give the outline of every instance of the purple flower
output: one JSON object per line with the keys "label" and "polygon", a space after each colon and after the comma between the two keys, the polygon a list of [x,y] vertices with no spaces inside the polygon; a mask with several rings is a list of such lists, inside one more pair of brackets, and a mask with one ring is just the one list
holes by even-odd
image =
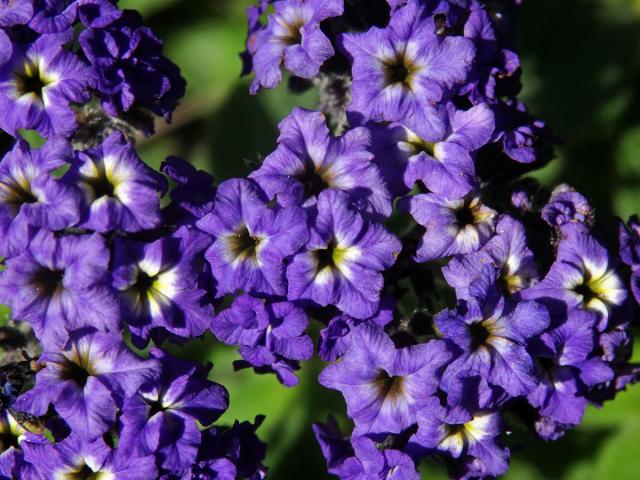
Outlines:
{"label": "purple flower", "polygon": [[142,385],[138,394],[125,400],[120,419],[121,426],[119,446],[131,452],[136,452],[141,455],[155,455],[161,468],[176,472],[189,468],[195,461],[201,442],[201,434],[197,422],[206,427],[214,422],[228,408],[228,393],[223,387],[207,379],[208,370],[190,362],[179,360],[157,349],[152,349],[151,356],[159,361],[161,366],[160,377]]}
{"label": "purple flower", "polygon": [[599,312],[602,318],[597,328],[601,331],[605,328],[612,310],[623,303],[627,294],[626,290],[606,249],[593,237],[588,233],[582,224],[571,223],[565,226],[563,232],[565,236],[560,242],[556,259],[544,279],[536,285],[522,292],[522,298],[537,299],[546,304],[552,313],[578,308]]}
{"label": "purple flower", "polygon": [[357,210],[352,208],[348,194],[334,190],[327,190],[320,194],[317,205],[318,213],[311,231],[307,249],[295,255],[287,270],[289,285],[288,295],[290,299],[310,300],[323,306],[334,305],[347,314],[356,318],[366,318],[374,314],[378,309],[383,281],[381,272],[393,264],[401,249],[401,243],[381,225],[364,220]]}
{"label": "purple flower", "polygon": [[[125,10],[119,19],[100,28],[88,28],[79,35],[80,46],[97,73],[97,88],[103,99],[102,104],[106,112],[113,116],[136,109],[147,110],[164,117],[168,121],[179,100],[184,94],[186,82],[181,76],[178,67],[162,55],[163,43],[150,28],[142,26],[142,19],[136,11]],[[148,130],[153,131],[153,126],[148,124]]]}
{"label": "purple flower", "polygon": [[247,421],[241,422],[236,421],[232,427],[227,429],[217,429],[211,428],[204,431],[201,448],[196,462],[185,474],[187,478],[194,478],[206,480],[234,480],[238,478],[245,478],[251,480],[263,480],[266,476],[267,469],[261,464],[265,457],[266,445],[260,441],[255,432],[264,420],[264,416],[257,416],[253,424]]}
{"label": "purple flower", "polygon": [[201,232],[182,227],[170,236],[163,237],[150,243],[120,239],[116,240],[114,251],[113,272],[113,286],[122,293],[123,317],[135,339],[142,344],[146,344],[150,331],[155,328],[160,328],[180,337],[187,338],[201,335],[208,327],[213,317],[213,309],[207,300],[205,290],[199,288],[198,279],[202,254],[210,242],[210,238]]}
{"label": "purple flower", "polygon": [[101,478],[117,480],[153,480],[157,478],[157,470],[153,456],[142,456],[134,455],[132,451],[122,448],[110,449],[101,438],[89,441],[73,433],[58,444],[45,443],[28,445],[25,449],[25,459],[34,465],[43,478],[78,479]]}
{"label": "purple flower", "polygon": [[508,467],[509,450],[499,445],[498,438],[502,432],[502,422],[499,413],[485,410],[470,413],[460,409],[447,410],[440,408],[421,410],[418,415],[418,431],[410,440],[428,453],[443,453],[456,460],[458,473],[457,478],[483,478],[499,476],[506,472]]}
{"label": "purple flower", "polygon": [[255,52],[253,56],[253,68],[256,75],[250,90],[253,95],[262,87],[273,88],[279,84],[281,80],[280,66],[283,61],[286,69],[298,77],[311,78],[317,75],[322,64],[335,54],[330,41],[321,30],[320,21],[343,14],[343,0],[276,0],[274,13],[269,15],[267,26],[255,34]]}
{"label": "purple flower", "polygon": [[363,120],[392,121],[402,123],[422,138],[445,137],[445,125],[443,113],[433,105],[442,99],[451,88],[465,80],[474,58],[475,50],[471,41],[461,37],[448,36],[444,37],[436,35],[433,31],[433,23],[423,17],[424,12],[418,0],[409,0],[405,6],[394,13],[388,26],[384,29],[372,27],[365,33],[343,34],[341,43],[353,62],[352,72],[353,78],[351,111],[362,116]]}
{"label": "purple flower", "polygon": [[177,223],[190,223],[212,211],[215,195],[215,189],[213,177],[201,170],[197,170],[193,165],[179,158],[170,156],[161,165],[160,170],[176,183],[170,192],[171,204],[165,211],[169,210],[169,217]]}
{"label": "purple flower", "polygon": [[423,138],[405,127],[397,124],[371,126],[376,152],[376,161],[386,181],[400,193],[407,193],[419,179],[430,191],[447,198],[460,198],[476,186],[475,171],[472,153],[490,140],[494,128],[493,113],[486,104],[480,104],[467,111],[457,110],[451,102],[447,106],[447,120],[446,129],[442,135],[433,135]]}
{"label": "purple flower", "polygon": [[341,391],[346,401],[348,414],[355,422],[354,434],[359,435],[369,433],[399,433],[415,423],[417,412],[431,401],[438,388],[439,370],[451,360],[451,355],[444,342],[436,340],[406,348],[396,349],[392,341],[380,327],[366,325],[359,328],[353,333],[352,344],[340,362],[328,366],[320,373],[319,382],[325,387]]}
{"label": "purple flower", "polygon": [[388,217],[391,212],[391,200],[388,193],[382,184],[377,168],[372,162],[373,155],[367,150],[371,141],[371,136],[367,129],[361,127],[350,130],[340,137],[333,137],[330,133],[323,114],[297,108],[279,124],[280,134],[277,149],[266,158],[260,168],[251,175],[267,194],[269,198],[276,198],[281,205],[300,205],[307,207],[315,205],[318,195],[326,189],[342,190],[349,193],[353,202],[358,204],[361,209],[380,217]]}
{"label": "purple flower", "polygon": [[420,476],[411,457],[399,450],[389,448],[380,450],[375,442],[367,437],[362,436],[360,437],[352,438],[351,442],[356,456],[347,461],[341,478],[352,480],[386,479],[391,480],[419,480]]}
{"label": "purple flower", "polygon": [[217,282],[218,294],[222,295],[240,290],[250,291],[256,293],[284,295],[286,291],[284,260],[295,253],[306,243],[308,236],[305,212],[300,208],[293,206],[285,208],[267,206],[267,197],[253,181],[245,179],[231,179],[219,185],[217,192],[213,211],[197,222],[198,228],[214,236],[214,242],[206,253],[206,257],[211,266],[213,275]]}
{"label": "purple flower", "polygon": [[534,367],[533,362],[526,348],[528,340],[542,332],[549,324],[549,315],[543,305],[533,301],[520,302],[513,306],[508,303],[500,296],[496,281],[496,271],[487,265],[483,270],[482,275],[473,282],[469,290],[470,300],[459,304],[457,311],[443,311],[436,316],[434,321],[441,335],[458,346],[463,353],[448,365],[443,377],[442,388],[449,391],[457,381],[457,377],[461,372],[472,371],[483,376],[490,384],[500,387],[512,396],[526,395],[536,388],[538,383],[534,375]]}
{"label": "purple flower", "polygon": [[57,238],[51,233],[43,230],[34,237],[29,246],[22,254],[7,261],[7,268],[0,276],[0,299],[4,303],[11,306],[14,318],[29,322],[41,342],[46,346],[66,340],[66,331],[88,326],[101,330],[113,330],[119,325],[118,306],[108,282],[109,252],[102,237],[98,234],[90,235],[68,235]]}
{"label": "purple flower", "polygon": [[9,27],[15,25],[23,25],[28,23],[33,14],[33,3],[30,1],[2,0],[0,3],[0,27]]}
{"label": "purple flower", "polygon": [[619,232],[620,252],[620,257],[623,263],[635,269],[640,266],[640,219],[637,215],[633,215],[629,220],[627,224],[620,222]]}
{"label": "purple flower", "polygon": [[497,213],[483,204],[478,196],[472,193],[463,198],[455,200],[448,200],[431,193],[416,195],[406,198],[400,208],[410,213],[417,223],[425,227],[426,231],[418,246],[416,256],[417,262],[425,262],[457,254],[467,254],[476,251],[492,236],[495,219]]}
{"label": "purple flower", "polygon": [[86,207],[80,226],[100,232],[106,232],[119,229],[129,232],[134,232],[157,227],[160,222],[160,212],[159,197],[166,189],[166,181],[162,176],[145,165],[138,156],[131,143],[126,142],[122,134],[115,131],[98,147],[82,152],[78,152],[76,160],[64,178],[68,181],[77,183],[84,192]]}
{"label": "purple flower", "polygon": [[548,202],[543,208],[541,212],[542,219],[553,227],[560,227],[565,224],[572,222],[577,222],[591,225],[594,220],[594,211],[584,196],[565,184],[561,184],[554,189]]}
{"label": "purple flower", "polygon": [[467,255],[460,255],[453,258],[442,270],[448,284],[456,289],[456,295],[458,299],[468,299],[469,287],[474,279],[480,275],[485,265],[493,265],[498,272],[498,282],[504,294],[510,296],[535,283],[538,277],[534,255],[527,246],[525,230],[523,224],[511,217],[506,215],[501,217],[496,226],[496,234],[477,252]]}
{"label": "purple flower", "polygon": [[55,134],[70,136],[76,128],[76,117],[70,103],[85,103],[89,98],[88,89],[92,84],[91,69],[84,65],[76,55],[64,50],[63,46],[69,39],[63,35],[43,35],[30,44],[14,48],[13,55],[0,68],[0,128],[16,136],[18,128],[35,129],[43,136],[49,137]]}
{"label": "purple flower", "polygon": [[288,386],[293,386],[298,381],[284,360],[296,361],[310,359],[313,353],[313,344],[309,336],[304,334],[308,321],[305,312],[288,301],[270,303],[247,295],[241,295],[235,299],[231,307],[221,312],[212,323],[211,329],[218,339],[226,344],[236,344],[240,346],[239,354],[254,367],[272,367],[281,382]]}
{"label": "purple flower", "polygon": [[[560,326],[541,335],[540,341],[534,351],[538,365],[538,375],[540,382],[536,389],[527,396],[529,403],[538,409],[540,415],[547,418],[546,424],[551,420],[558,425],[554,430],[556,435],[560,426],[565,429],[579,424],[584,414],[587,403],[585,396],[588,388],[613,379],[613,370],[601,360],[593,356],[595,345],[596,326],[598,319],[597,314],[581,310],[573,310],[568,313],[567,320]],[[537,432],[543,437],[548,437],[540,427]]]}
{"label": "purple flower", "polygon": [[383,327],[392,321],[395,308],[395,302],[392,297],[384,297],[381,299],[379,311],[371,317],[366,319],[356,319],[344,314],[338,316],[331,319],[326,327],[320,333],[318,349],[318,353],[321,359],[325,361],[334,361],[341,357],[348,349],[351,344],[352,331],[362,324],[373,324]]}
{"label": "purple flower", "polygon": [[497,137],[502,140],[504,152],[512,159],[518,162],[527,164],[535,162],[542,164],[546,163],[551,157],[552,150],[550,147],[555,141],[544,122],[531,116],[523,103],[516,101],[501,102],[496,110],[496,129]]}
{"label": "purple flower", "polygon": [[116,407],[121,406],[123,400],[135,394],[143,383],[157,376],[158,364],[156,360],[143,360],[134,355],[122,341],[120,335],[113,333],[101,333],[88,330],[70,332],[68,341],[59,349],[44,350],[39,360],[45,367],[37,373],[35,386],[16,400],[14,408],[40,416],[47,412],[49,405],[53,405],[58,413],[75,433],[88,441],[100,437],[113,425],[116,417]]}
{"label": "purple flower", "polygon": [[80,220],[80,192],[54,177],[53,172],[66,164],[72,155],[71,147],[64,139],[49,140],[41,149],[33,150],[22,140],[18,141],[10,152],[6,154],[0,163],[0,254],[7,256],[16,255],[26,248],[32,232],[38,228],[58,230],[71,226]]}
{"label": "purple flower", "polygon": [[[517,80],[520,63],[518,56],[515,52],[503,47],[502,43],[499,39],[489,13],[485,8],[478,8],[471,11],[464,25],[464,36],[473,41],[477,52],[474,67],[470,72],[468,82],[462,90],[474,104],[504,95],[505,89],[504,85],[512,78]],[[514,93],[519,86],[516,80],[511,82],[517,87],[513,89]]]}

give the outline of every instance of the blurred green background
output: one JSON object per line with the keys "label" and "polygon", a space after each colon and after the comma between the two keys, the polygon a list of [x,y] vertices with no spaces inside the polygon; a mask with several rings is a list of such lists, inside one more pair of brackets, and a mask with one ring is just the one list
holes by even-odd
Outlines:
{"label": "blurred green background", "polygon": [[[640,210],[640,0],[527,0],[518,15],[520,52],[524,69],[524,89],[522,97],[536,114],[547,121],[564,143],[558,150],[558,159],[536,175],[545,182],[566,181],[587,195],[603,216],[614,214],[625,217]],[[243,50],[245,33],[244,10],[249,0],[120,0],[121,7],[140,9],[146,20],[165,40],[165,53],[180,66],[188,82],[187,95],[170,126],[160,126],[158,134],[140,145],[141,157],[156,167],[167,154],[176,154],[213,173],[219,180],[248,173],[247,161],[269,154],[275,146],[277,124],[295,105],[313,107],[316,100],[313,91],[299,97],[281,88],[251,97],[248,93],[248,79],[239,79],[239,51]],[[312,362],[302,366],[300,386],[290,389],[280,386],[272,376],[257,376],[250,371],[232,372],[231,362],[238,357],[234,349],[216,345],[211,338],[193,343],[187,355],[216,363],[212,377],[229,388],[232,405],[221,421],[252,419],[259,412],[268,416],[259,432],[269,445],[267,461],[272,479],[327,479],[324,462],[311,433],[311,422],[324,420],[329,412],[341,412],[345,408],[339,394],[319,388],[314,380],[322,365]],[[522,432],[514,432],[509,440],[513,451],[512,467],[506,478],[521,480],[599,479],[634,480],[640,477],[640,387],[636,386],[602,409],[590,408],[583,425],[551,445],[531,440]],[[436,464],[426,466],[424,478],[445,479],[442,469]]]}

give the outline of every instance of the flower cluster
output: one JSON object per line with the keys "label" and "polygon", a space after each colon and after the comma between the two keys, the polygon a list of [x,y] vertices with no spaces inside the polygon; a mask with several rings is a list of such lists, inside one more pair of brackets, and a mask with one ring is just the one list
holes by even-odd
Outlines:
{"label": "flower cluster", "polygon": [[[249,29],[243,73],[254,73],[251,93],[280,84],[283,64],[296,88],[318,85],[320,110],[295,109],[280,123],[277,146],[248,177],[219,182],[179,158],[168,157],[158,173],[142,163],[131,140],[134,129],[151,132],[151,114],[169,118],[185,88],[177,68],[161,54],[162,43],[134,11],[121,11],[109,0],[0,2],[0,128],[18,139],[0,162],[0,302],[11,307],[13,319],[30,325],[42,352],[12,366],[36,380],[19,382],[0,368],[3,442],[0,478],[262,479],[265,446],[255,434],[264,417],[226,427],[214,424],[230,404],[226,389],[209,379],[211,367],[178,358],[183,344],[210,331],[218,342],[238,347],[236,367],[272,374],[285,386],[296,386],[301,363],[314,355],[311,320],[321,325],[316,352],[327,363],[317,381],[342,395],[354,430],[345,437],[334,418],[313,427],[330,473],[349,480],[380,478],[418,479],[418,463],[429,456],[443,459],[453,478],[492,478],[507,471],[510,454],[507,433],[517,421],[545,440],[553,440],[580,423],[588,403],[602,404],[639,377],[640,368],[630,363],[631,326],[640,298],[640,225],[636,217],[613,235],[597,221],[587,198],[564,184],[551,191],[522,175],[551,161],[554,136],[518,99],[520,67],[513,45],[512,14],[519,0],[260,0],[248,10]],[[37,149],[20,138],[22,130],[36,130],[47,141]]]}
{"label": "flower cluster", "polygon": [[[305,208],[311,233],[304,255],[297,254],[287,264],[288,298],[312,301],[310,312],[326,325],[320,334],[319,353],[325,361],[338,361],[321,371],[319,383],[342,394],[355,429],[346,439],[333,420],[313,427],[331,473],[345,479],[388,478],[418,479],[417,464],[427,456],[443,458],[453,478],[482,478],[502,475],[508,468],[507,420],[522,422],[544,440],[553,440],[580,423],[588,402],[599,404],[636,379],[639,369],[630,364],[630,325],[638,307],[627,294],[625,263],[631,269],[631,289],[640,298],[640,229],[637,218],[620,229],[620,257],[616,252],[614,237],[597,223],[588,199],[564,184],[550,192],[522,175],[549,162],[555,140],[543,122],[529,114],[518,98],[520,67],[513,45],[512,13],[519,2],[466,0],[359,2],[274,0],[250,8],[245,73],[255,73],[251,91],[274,87],[281,81],[281,62],[297,86],[303,79],[319,86],[321,113],[296,110],[281,123],[278,147],[251,176],[275,204]],[[343,220],[343,206],[326,200],[344,198],[358,212]],[[382,231],[385,222],[393,232],[370,242],[372,229]],[[327,270],[325,256],[314,252],[330,245],[332,270]],[[324,234],[330,217],[336,237]],[[364,272],[365,262],[376,267]]]}
{"label": "flower cluster", "polygon": [[[143,164],[129,138],[134,128],[152,126],[150,113],[169,118],[186,86],[176,66],[161,55],[162,44],[152,30],[142,25],[138,13],[120,10],[108,0],[32,1],[0,2],[0,128],[16,140],[0,162],[0,255],[4,258],[0,281],[0,301],[11,308],[13,318],[30,326],[41,347],[34,358],[2,366],[2,450],[0,454],[0,479],[100,478],[148,479],[264,477],[264,446],[254,434],[263,418],[226,427],[214,423],[229,407],[227,389],[209,379],[211,367],[173,357],[168,348],[209,331],[214,314],[215,285],[210,281],[204,254],[212,239],[194,226],[195,219],[212,209],[213,178],[172,156],[162,166],[163,175]],[[36,130],[44,140],[38,149],[20,137],[24,130]],[[170,179],[174,185],[161,209],[161,197],[167,194]],[[202,196],[183,194],[196,188]]]}

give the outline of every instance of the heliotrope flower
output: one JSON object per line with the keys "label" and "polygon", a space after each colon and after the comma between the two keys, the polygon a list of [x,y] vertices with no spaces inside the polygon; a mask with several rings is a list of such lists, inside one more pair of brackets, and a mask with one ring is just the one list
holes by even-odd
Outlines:
{"label": "heliotrope flower", "polygon": [[452,103],[448,103],[446,128],[442,135],[436,135],[423,138],[407,128],[397,124],[371,126],[373,132],[376,161],[386,181],[393,185],[403,183],[405,192],[411,189],[416,181],[421,180],[428,189],[437,194],[449,198],[458,198],[463,196],[476,186],[475,171],[472,153],[490,140],[494,127],[493,114],[486,104],[477,105],[467,111],[457,110]]}
{"label": "heliotrope flower", "polygon": [[293,386],[299,383],[293,372],[293,366],[297,366],[297,361],[310,359],[313,354],[313,344],[310,337],[304,333],[308,322],[305,311],[290,302],[284,301],[270,303],[247,295],[241,295],[235,299],[231,307],[223,311],[213,320],[211,329],[218,339],[227,344],[239,344],[239,353],[250,365],[260,370],[265,367],[274,371],[281,382],[287,386]]}
{"label": "heliotrope flower", "polygon": [[54,171],[72,158],[71,146],[63,139],[49,140],[39,149],[33,150],[22,140],[18,141],[10,152],[6,154],[0,163],[0,254],[7,256],[15,255],[26,248],[31,235],[38,228],[58,230],[71,226],[80,220],[80,191],[54,177]]}
{"label": "heliotrope flower", "polygon": [[214,179],[207,172],[196,169],[191,163],[176,157],[171,156],[161,163],[160,171],[169,177],[175,184],[170,192],[171,204],[162,212],[177,224],[184,223],[191,223],[209,213],[213,208],[215,193]]}
{"label": "heliotrope flower", "polygon": [[466,20],[463,31],[465,37],[472,40],[476,48],[476,56],[474,67],[470,72],[468,80],[462,90],[474,104],[501,96],[505,90],[504,84],[510,81],[514,84],[514,90],[518,84],[516,75],[520,67],[520,61],[518,55],[508,48],[504,48],[505,42],[500,39],[489,12],[484,8],[473,8]]}
{"label": "heliotrope flower", "polygon": [[365,325],[354,331],[351,346],[340,362],[328,366],[320,373],[319,382],[325,387],[341,391],[347,404],[347,412],[355,423],[354,435],[370,433],[398,433],[415,423],[417,412],[431,401],[437,390],[442,367],[451,360],[451,354],[444,342],[437,340],[396,350],[392,341],[380,327]]}
{"label": "heliotrope flower", "polygon": [[45,366],[36,375],[36,385],[16,400],[14,407],[41,417],[47,412],[49,405],[53,405],[58,413],[75,433],[88,441],[102,436],[113,424],[116,418],[116,408],[122,405],[123,400],[135,394],[144,382],[158,376],[158,361],[153,359],[143,360],[132,353],[123,342],[119,334],[94,332],[88,329],[70,332],[68,341],[58,349],[45,350],[38,360]]}
{"label": "heliotrope flower", "polygon": [[286,206],[295,204],[307,207],[314,205],[319,194],[326,189],[346,190],[361,209],[378,216],[387,217],[391,214],[391,200],[388,193],[382,184],[378,170],[372,161],[373,155],[367,150],[371,141],[371,136],[367,129],[360,127],[349,130],[343,136],[335,137],[330,134],[324,114],[297,108],[279,124],[280,133],[277,149],[266,158],[258,170],[252,173],[251,177],[260,185],[270,198],[276,198],[279,203]]}
{"label": "heliotrope flower", "polygon": [[253,181],[245,179],[231,179],[220,184],[217,191],[213,211],[197,222],[198,228],[214,236],[214,241],[206,253],[206,257],[211,266],[213,275],[217,281],[218,294],[222,295],[240,290],[250,291],[258,293],[284,295],[286,291],[286,283],[284,279],[285,266],[284,260],[293,254],[305,244],[308,237],[305,212],[300,208],[293,206],[285,208],[269,207],[267,197]]}
{"label": "heliotrope flower", "polygon": [[37,472],[45,478],[66,479],[103,479],[124,480],[128,479],[151,480],[158,479],[157,470],[153,456],[140,456],[129,450],[120,447],[113,449],[108,446],[102,438],[89,441],[73,433],[62,441],[55,444],[47,443],[29,445],[25,450],[25,459],[35,467]]}
{"label": "heliotrope flower", "polygon": [[[88,28],[79,35],[79,43],[85,55],[97,73],[97,83],[96,88],[101,94],[103,107],[108,114],[116,117],[119,113],[137,110],[149,111],[162,116],[168,121],[179,100],[184,94],[186,82],[181,76],[179,68],[162,54],[163,43],[153,30],[142,25],[141,14],[132,10],[125,10],[118,19],[99,28]],[[152,124],[144,126],[150,131],[154,130]]]}
{"label": "heliotrope flower", "polygon": [[435,108],[434,104],[442,99],[446,91],[455,85],[464,82],[474,59],[475,49],[471,41],[462,37],[436,35],[433,30],[433,23],[424,17],[423,6],[416,0],[409,0],[406,5],[395,12],[386,28],[371,27],[367,32],[344,34],[341,38],[342,45],[353,62],[352,72],[353,78],[351,111],[362,116],[363,120],[394,121],[404,124],[422,138],[443,137],[445,133],[444,113]]}
{"label": "heliotrope flower", "polygon": [[631,267],[632,273],[631,272],[630,286],[637,303],[640,304],[640,222],[637,216],[635,215],[630,218],[627,226],[621,223],[619,236],[620,244],[620,257],[623,263]]}
{"label": "heliotrope flower", "polygon": [[383,327],[391,322],[393,318],[396,303],[392,297],[382,297],[379,310],[372,317],[364,319],[357,319],[344,314],[335,317],[331,319],[326,327],[320,333],[318,345],[318,354],[323,361],[334,361],[341,357],[348,349],[351,343],[351,337],[352,331],[362,324],[373,324]]}
{"label": "heliotrope flower", "polygon": [[42,229],[32,240],[26,250],[17,256],[7,260],[7,267],[0,276],[0,300],[11,307],[14,318],[29,322],[41,342],[46,346],[66,339],[66,330],[89,326],[102,330],[113,330],[119,326],[118,306],[109,284],[108,273],[110,255],[103,238],[99,234],[89,235],[67,235],[59,237]]}
{"label": "heliotrope flower", "polygon": [[223,479],[232,480],[238,478],[245,478],[253,480],[263,480],[266,476],[267,469],[262,463],[265,457],[266,445],[257,436],[255,432],[264,420],[264,416],[257,416],[252,424],[248,421],[241,422],[235,421],[231,428],[210,428],[204,431],[201,448],[197,460],[184,474],[186,478]]}
{"label": "heliotrope flower", "polygon": [[157,349],[152,349],[151,356],[159,361],[161,366],[160,377],[142,385],[138,394],[124,401],[120,418],[121,425],[119,447],[143,455],[155,455],[161,468],[174,472],[179,472],[191,466],[195,461],[201,442],[201,433],[197,422],[204,426],[210,425],[228,408],[228,393],[223,387],[207,379],[208,370],[194,363],[177,359]]}
{"label": "heliotrope flower", "polygon": [[527,246],[526,233],[523,224],[508,215],[503,215],[499,220],[495,228],[495,235],[477,252],[466,255],[459,255],[453,258],[442,270],[448,284],[456,289],[456,295],[458,299],[468,299],[468,291],[472,281],[480,275],[485,265],[493,265],[498,271],[498,282],[503,293],[508,296],[514,295],[521,290],[527,288],[536,282],[538,277],[534,255]]}
{"label": "heliotrope flower", "polygon": [[32,43],[22,47],[16,46],[11,57],[0,68],[0,128],[11,134],[16,135],[18,129],[35,129],[43,136],[49,137],[55,134],[70,136],[76,128],[76,117],[70,103],[83,103],[89,99],[88,89],[93,83],[91,69],[83,64],[79,57],[63,49],[64,44],[69,40],[67,36],[51,34],[41,36]]}
{"label": "heliotrope flower", "polygon": [[33,17],[33,2],[29,1],[3,0],[0,4],[0,27],[9,27],[15,25],[24,25]]}
{"label": "heliotrope flower", "polygon": [[330,41],[321,30],[320,21],[343,14],[343,0],[276,0],[274,4],[274,12],[269,15],[267,26],[255,34],[255,51],[253,55],[253,68],[256,74],[250,90],[253,95],[262,87],[273,88],[279,84],[282,76],[279,65],[284,62],[285,68],[295,75],[304,78],[311,78],[317,75],[322,64],[335,54]]}
{"label": "heliotrope flower", "polygon": [[500,102],[496,112],[497,136],[502,142],[504,152],[512,159],[517,162],[527,164],[535,162],[543,164],[550,159],[552,150],[550,147],[554,141],[548,128],[544,122],[534,117],[528,113],[524,104],[516,101]]}
{"label": "heliotrope flower", "polygon": [[581,308],[601,313],[601,322],[597,325],[601,331],[605,328],[612,310],[624,302],[627,292],[606,249],[579,223],[570,223],[565,226],[563,232],[565,236],[560,242],[555,261],[544,279],[529,289],[522,291],[522,298],[537,299],[546,304],[552,312],[566,311],[575,308]]}
{"label": "heliotrope flower", "polygon": [[485,410],[470,413],[462,409],[453,409],[449,410],[434,408],[436,409],[423,409],[418,416],[418,429],[416,434],[411,438],[411,442],[428,452],[445,454],[456,460],[456,478],[482,478],[499,476],[506,472],[508,467],[509,450],[501,446],[497,441],[502,432],[502,422],[499,413]]}
{"label": "heliotrope flower", "polygon": [[549,314],[543,305],[533,301],[522,301],[512,305],[502,297],[496,284],[496,273],[492,266],[486,266],[483,270],[482,275],[475,280],[469,290],[471,300],[459,304],[458,311],[445,310],[436,315],[434,322],[441,335],[459,347],[462,353],[448,365],[443,377],[442,388],[448,391],[458,379],[459,372],[472,371],[483,376],[490,384],[500,387],[512,396],[526,395],[535,389],[538,383],[534,373],[534,364],[526,348],[529,340],[543,332],[549,324]]}
{"label": "heliotrope flower", "polygon": [[137,154],[132,144],[126,141],[120,132],[114,132],[99,146],[76,154],[76,160],[64,177],[66,181],[78,184],[83,189],[86,205],[82,220],[79,226],[101,232],[105,232],[119,229],[128,232],[134,232],[146,229],[151,229],[158,226],[161,218],[159,197],[166,189],[166,179],[144,164]]}
{"label": "heliotrope flower", "polygon": [[121,292],[123,310],[122,314],[136,342],[145,345],[150,333],[154,329],[162,329],[180,337],[187,338],[201,335],[208,327],[213,316],[213,309],[207,301],[207,292],[198,286],[198,277],[203,252],[210,243],[208,236],[196,230],[182,227],[173,234],[148,243],[132,240],[116,239],[112,271],[114,288]]}
{"label": "heliotrope flower", "polygon": [[[584,414],[587,403],[585,396],[589,387],[609,381],[613,378],[613,371],[609,365],[595,355],[597,314],[582,310],[573,310],[568,313],[566,321],[558,327],[543,334],[533,350],[537,363],[537,372],[540,382],[536,389],[527,396],[529,403],[538,409],[540,415],[547,418],[547,422],[553,422],[558,425],[554,430],[554,435],[561,429],[565,429],[579,424]],[[545,438],[545,430],[539,429],[539,434]]]}
{"label": "heliotrope flower", "polygon": [[404,199],[400,206],[403,210],[408,211],[417,223],[425,227],[426,230],[415,255],[418,262],[425,262],[457,254],[469,254],[479,249],[492,236],[497,212],[483,204],[479,196],[472,192],[463,198],[452,200],[448,200],[432,193],[415,195]]}
{"label": "heliotrope flower", "polygon": [[313,425],[314,434],[321,448],[327,464],[328,473],[332,474],[344,479],[354,480],[381,479],[406,480],[419,480],[419,475],[412,459],[402,451],[390,448],[381,448],[372,440],[364,435],[350,439],[344,437],[334,418],[330,416],[326,424],[317,423]]}
{"label": "heliotrope flower", "polygon": [[295,255],[287,269],[287,277],[289,284],[288,295],[289,299],[310,300],[323,306],[334,305],[347,314],[356,318],[366,318],[374,314],[378,308],[383,281],[381,272],[393,264],[401,249],[401,242],[380,224],[367,221],[351,206],[349,195],[345,192],[334,190],[326,190],[319,195],[317,206],[318,213],[311,230],[311,234],[305,250]]}
{"label": "heliotrope flower", "polygon": [[565,184],[561,184],[554,189],[548,202],[541,211],[541,216],[549,225],[559,227],[570,222],[578,222],[590,225],[594,220],[594,211],[586,198],[581,194]]}

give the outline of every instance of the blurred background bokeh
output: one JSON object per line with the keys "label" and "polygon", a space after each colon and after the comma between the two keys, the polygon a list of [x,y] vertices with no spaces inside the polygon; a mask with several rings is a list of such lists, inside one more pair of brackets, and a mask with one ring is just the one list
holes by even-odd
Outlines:
{"label": "blurred background bokeh", "polygon": [[[524,98],[533,112],[543,118],[563,141],[557,152],[557,159],[535,175],[545,183],[567,181],[589,197],[601,216],[616,215],[624,217],[640,210],[640,0],[526,0],[518,15],[520,53],[524,69]],[[188,84],[187,94],[171,125],[158,126],[158,134],[139,145],[142,158],[155,167],[169,154],[179,155],[215,175],[218,180],[247,174],[250,163],[274,150],[278,122],[295,106],[314,107],[314,91],[294,96],[283,87],[251,97],[248,93],[248,79],[240,79],[239,51],[243,50],[245,31],[244,10],[250,0],[120,0],[121,7],[141,10],[147,23],[165,39],[165,53],[180,66]],[[252,419],[260,412],[268,416],[259,433],[269,445],[267,461],[272,479],[327,479],[324,462],[309,426],[345,409],[340,395],[320,388],[315,380],[322,365],[311,361],[302,366],[300,386],[290,389],[280,386],[272,376],[258,376],[250,371],[232,372],[231,362],[238,357],[234,349],[222,346],[209,339],[193,341],[185,355],[215,363],[212,378],[224,384],[230,391],[232,405],[221,421]],[[634,480],[640,478],[640,386],[635,386],[602,409],[589,408],[583,425],[553,444],[532,441],[525,432],[513,431],[508,440],[513,452],[512,467],[506,478],[520,480]],[[435,463],[424,467],[424,478],[445,479],[443,469]]]}

